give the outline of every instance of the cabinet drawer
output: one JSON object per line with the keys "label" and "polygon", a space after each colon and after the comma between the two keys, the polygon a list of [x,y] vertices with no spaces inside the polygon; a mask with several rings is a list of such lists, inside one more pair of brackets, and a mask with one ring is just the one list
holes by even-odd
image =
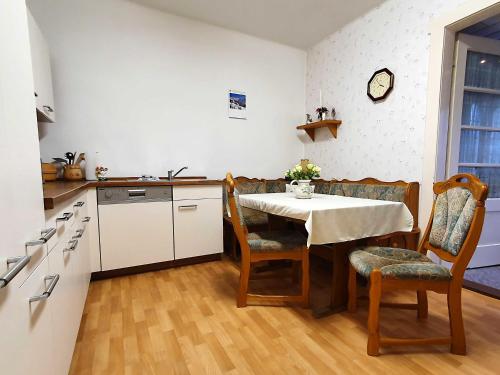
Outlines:
{"label": "cabinet drawer", "polygon": [[55,245],[71,232],[72,226],[76,223],[80,223],[86,215],[87,209],[86,195],[83,193],[67,202],[55,207],[54,209],[49,210],[45,212],[46,220],[46,228],[56,228],[56,234],[47,243],[49,253]]}
{"label": "cabinet drawer", "polygon": [[[22,371],[12,373],[27,374],[54,374],[53,359],[52,312],[52,307],[53,296],[56,292],[59,286],[57,281],[49,271],[47,256],[19,289],[19,303],[18,312],[21,316],[22,322],[18,329],[18,336],[24,337],[22,348],[18,349],[27,355],[21,364]],[[37,301],[29,301],[34,297],[41,296],[46,293],[45,297]],[[49,296],[47,293],[51,285],[54,286]]]}
{"label": "cabinet drawer", "polygon": [[214,185],[212,186],[174,186],[173,191],[173,201],[181,200],[204,199],[222,199],[222,185]]}
{"label": "cabinet drawer", "polygon": [[221,207],[222,203],[221,199],[203,199],[201,200],[186,200],[174,202],[174,229],[175,251],[175,258],[180,259],[218,253],[222,253],[222,212]]}

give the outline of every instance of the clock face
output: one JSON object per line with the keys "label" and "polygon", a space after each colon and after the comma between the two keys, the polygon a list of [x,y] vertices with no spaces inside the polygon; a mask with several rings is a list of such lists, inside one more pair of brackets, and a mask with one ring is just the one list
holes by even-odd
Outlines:
{"label": "clock face", "polygon": [[394,74],[385,68],[374,73],[368,83],[367,94],[374,102],[384,99],[388,96],[393,87],[394,79]]}

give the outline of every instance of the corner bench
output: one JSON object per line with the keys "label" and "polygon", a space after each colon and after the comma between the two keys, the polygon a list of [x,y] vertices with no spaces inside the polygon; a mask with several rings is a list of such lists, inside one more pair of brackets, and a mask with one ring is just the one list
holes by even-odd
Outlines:
{"label": "corner bench", "polygon": [[[419,184],[415,182],[396,181],[392,182],[381,181],[374,178],[367,178],[357,181],[345,180],[327,180],[319,179],[311,181],[315,188],[315,193],[338,195],[350,197],[385,200],[405,203],[414,218],[413,228],[412,232],[397,232],[364,240],[367,245],[405,248],[413,250],[417,249],[420,232],[418,224]],[[263,179],[242,177],[235,178],[236,187],[241,194],[252,194],[285,192],[287,180],[283,179]],[[249,232],[266,230],[269,226],[269,219],[267,213],[246,208],[241,212],[249,224],[248,228]],[[236,257],[237,243],[232,227],[231,221],[226,212],[224,202],[224,236],[230,244],[232,257]],[[332,252],[325,248],[319,246],[312,251],[323,258],[332,259]]]}

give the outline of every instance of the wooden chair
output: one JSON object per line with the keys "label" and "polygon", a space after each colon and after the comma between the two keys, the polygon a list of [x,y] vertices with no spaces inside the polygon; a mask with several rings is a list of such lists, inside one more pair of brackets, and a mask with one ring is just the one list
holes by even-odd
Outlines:
{"label": "wooden chair", "polygon": [[[247,298],[249,297],[255,302],[263,302],[278,303],[291,302],[299,303],[306,307],[309,305],[309,253],[306,243],[306,238],[298,232],[286,230],[248,233],[238,200],[238,192],[235,188],[235,181],[229,172],[226,177],[226,185],[228,200],[233,228],[240,245],[241,251],[241,261],[239,289],[237,299],[237,307],[243,307],[247,306]],[[301,295],[264,295],[248,294],[248,287],[252,263],[271,260],[285,260],[300,261],[302,265],[301,290]]]}
{"label": "wooden chair", "polygon": [[[356,311],[357,288],[356,272],[369,279],[369,304],[367,353],[372,356],[379,355],[379,347],[402,345],[441,345],[449,344],[452,353],[464,355],[467,351],[461,307],[461,295],[463,275],[479,241],[485,214],[485,202],[488,190],[487,185],[471,174],[459,174],[446,181],[434,184],[434,192],[437,196],[432,208],[431,217],[417,251],[395,248],[368,246],[355,249],[349,254],[350,264],[348,289],[349,293],[348,310],[352,312]],[[383,306],[417,310],[417,317],[423,319],[428,317],[427,290],[447,295],[451,336],[428,338],[401,338],[381,337],[379,330],[379,307]],[[417,304],[387,304],[381,303],[382,292],[405,289],[417,291]],[[431,251],[443,260],[452,263],[451,269],[434,263],[426,256],[427,251]]]}

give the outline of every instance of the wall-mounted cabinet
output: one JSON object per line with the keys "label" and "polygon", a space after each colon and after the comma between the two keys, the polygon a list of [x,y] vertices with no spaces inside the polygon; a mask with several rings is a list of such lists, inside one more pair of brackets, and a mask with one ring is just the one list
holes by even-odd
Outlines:
{"label": "wall-mounted cabinet", "polygon": [[51,71],[50,56],[48,45],[41,31],[28,9],[28,22],[33,72],[34,82],[37,117],[39,122],[55,122],[55,112]]}

